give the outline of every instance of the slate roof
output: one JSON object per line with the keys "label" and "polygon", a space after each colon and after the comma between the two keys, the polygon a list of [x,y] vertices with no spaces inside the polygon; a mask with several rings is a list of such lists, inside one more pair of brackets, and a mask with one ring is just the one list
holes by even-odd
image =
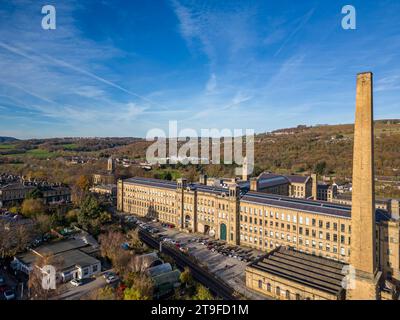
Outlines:
{"label": "slate roof", "polygon": [[341,283],[345,276],[342,272],[343,268],[347,264],[321,257],[315,256],[282,246],[273,251],[250,264],[249,267],[310,287],[339,297],[343,290]]}
{"label": "slate roof", "polygon": [[307,176],[295,175],[288,175],[286,176],[288,180],[292,183],[306,183],[309,178],[311,178]]}
{"label": "slate roof", "polygon": [[320,214],[332,215],[340,217],[350,218],[351,214],[351,207],[346,205],[334,204],[329,202],[317,201],[305,199],[301,199],[278,195],[267,194],[263,193],[255,192],[248,192],[242,197],[241,201],[244,202],[269,205],[269,206],[285,208],[290,209],[307,212],[311,213]]}
{"label": "slate roof", "polygon": [[[268,194],[257,192],[248,192],[241,198],[241,202],[253,203],[258,204],[262,204],[285,209],[291,209],[310,213],[334,216],[351,219],[351,206],[322,201],[318,201],[306,199],[302,199],[278,195]],[[375,216],[377,222],[390,220],[390,216],[389,213],[381,209],[376,209]]]}
{"label": "slate roof", "polygon": [[140,184],[148,186],[158,187],[161,188],[176,189],[177,185],[176,182],[172,181],[157,179],[150,178],[146,178],[134,177],[135,178],[131,178],[124,180],[124,183],[131,183]]}

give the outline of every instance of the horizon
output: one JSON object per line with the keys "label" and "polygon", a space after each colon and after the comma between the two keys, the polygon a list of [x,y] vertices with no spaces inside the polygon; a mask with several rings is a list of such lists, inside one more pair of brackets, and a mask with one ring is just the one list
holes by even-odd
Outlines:
{"label": "horizon", "polygon": [[396,15],[400,8],[400,3],[392,0],[381,4],[374,1],[353,1],[357,16],[357,29],[345,30],[341,27],[343,2],[338,2],[321,5],[317,0],[299,3],[267,1],[217,3],[174,0],[151,3],[115,1],[89,2],[70,1],[54,1],[57,19],[56,30],[44,30],[40,24],[44,16],[41,12],[42,4],[11,1],[0,8],[0,14],[3,18],[0,22],[0,136],[9,136],[23,139],[61,137],[143,137],[153,128],[167,129],[169,120],[177,120],[179,128],[192,128],[198,132],[203,128],[253,129],[258,134],[301,124],[305,125],[354,123],[354,115],[356,75],[364,70],[372,70],[375,78],[374,99],[376,118],[399,118],[400,44],[399,38],[400,24]]}
{"label": "horizon", "polygon": [[[146,136],[84,136],[55,136],[43,137],[39,138],[37,137],[23,138],[19,138],[8,136],[4,136],[0,135],[0,138],[7,138],[16,139],[16,141],[33,140],[40,140],[63,139],[124,139],[122,138],[130,139],[139,139],[146,140]],[[310,125],[304,124],[298,124],[292,127],[278,128],[271,131],[255,132],[255,136],[259,135],[268,134],[275,133],[273,132],[284,130],[295,129],[303,125],[307,128],[314,128],[328,126],[337,126],[354,125],[354,123],[326,123],[322,124],[323,123],[319,124]],[[400,121],[400,118],[388,118],[384,119],[374,119],[374,123],[382,121]],[[219,138],[230,137],[228,136],[204,136],[200,137],[197,138],[213,138],[217,139]],[[168,137],[168,139],[191,137],[189,136],[180,135]],[[186,130],[184,128],[179,130]],[[242,135],[243,137],[246,135]]]}

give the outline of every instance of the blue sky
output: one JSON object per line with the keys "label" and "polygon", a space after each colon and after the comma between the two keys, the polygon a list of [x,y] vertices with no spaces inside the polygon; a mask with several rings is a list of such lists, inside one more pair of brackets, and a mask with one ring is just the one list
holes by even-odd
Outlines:
{"label": "blue sky", "polygon": [[[14,136],[20,138],[78,136],[144,136],[152,128],[167,129],[169,120],[178,120],[178,129],[192,128],[198,131],[202,128],[248,128],[261,132],[301,124],[350,123],[354,121],[355,79],[357,72],[374,71],[375,118],[400,118],[400,4],[398,0],[366,1],[319,1],[313,0],[293,1],[186,1],[182,0],[154,1],[117,0],[107,1],[12,1],[2,0],[0,6],[0,135]],[[43,30],[41,26],[41,7],[47,4],[53,4],[57,11],[57,30]],[[357,9],[357,30],[343,30],[341,26],[341,8],[348,3]]]}

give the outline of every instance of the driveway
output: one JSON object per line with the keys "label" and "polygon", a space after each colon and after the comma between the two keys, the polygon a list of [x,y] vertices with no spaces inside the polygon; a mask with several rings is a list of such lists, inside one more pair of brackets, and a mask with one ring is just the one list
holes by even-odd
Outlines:
{"label": "driveway", "polygon": [[97,290],[106,286],[107,284],[102,274],[106,272],[112,270],[108,270],[103,272],[94,279],[85,279],[84,283],[80,286],[76,287],[69,283],[63,284],[61,289],[62,293],[56,297],[52,298],[55,300],[74,300],[87,299],[88,295],[93,292]]}

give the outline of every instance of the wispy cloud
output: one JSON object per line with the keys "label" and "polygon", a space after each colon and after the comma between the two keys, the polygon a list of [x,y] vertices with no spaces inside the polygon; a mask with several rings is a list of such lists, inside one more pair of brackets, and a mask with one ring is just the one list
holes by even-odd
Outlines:
{"label": "wispy cloud", "polygon": [[217,78],[215,74],[213,73],[212,73],[209,79],[206,84],[206,88],[205,88],[207,93],[209,93],[209,94],[214,92],[217,86]]}
{"label": "wispy cloud", "polygon": [[313,9],[309,10],[304,16],[299,19],[298,24],[291,33],[287,36],[282,44],[279,48],[275,53],[274,55],[275,57],[279,55],[285,47],[292,39],[306,24],[310,19],[314,13],[315,9],[314,7]]}

